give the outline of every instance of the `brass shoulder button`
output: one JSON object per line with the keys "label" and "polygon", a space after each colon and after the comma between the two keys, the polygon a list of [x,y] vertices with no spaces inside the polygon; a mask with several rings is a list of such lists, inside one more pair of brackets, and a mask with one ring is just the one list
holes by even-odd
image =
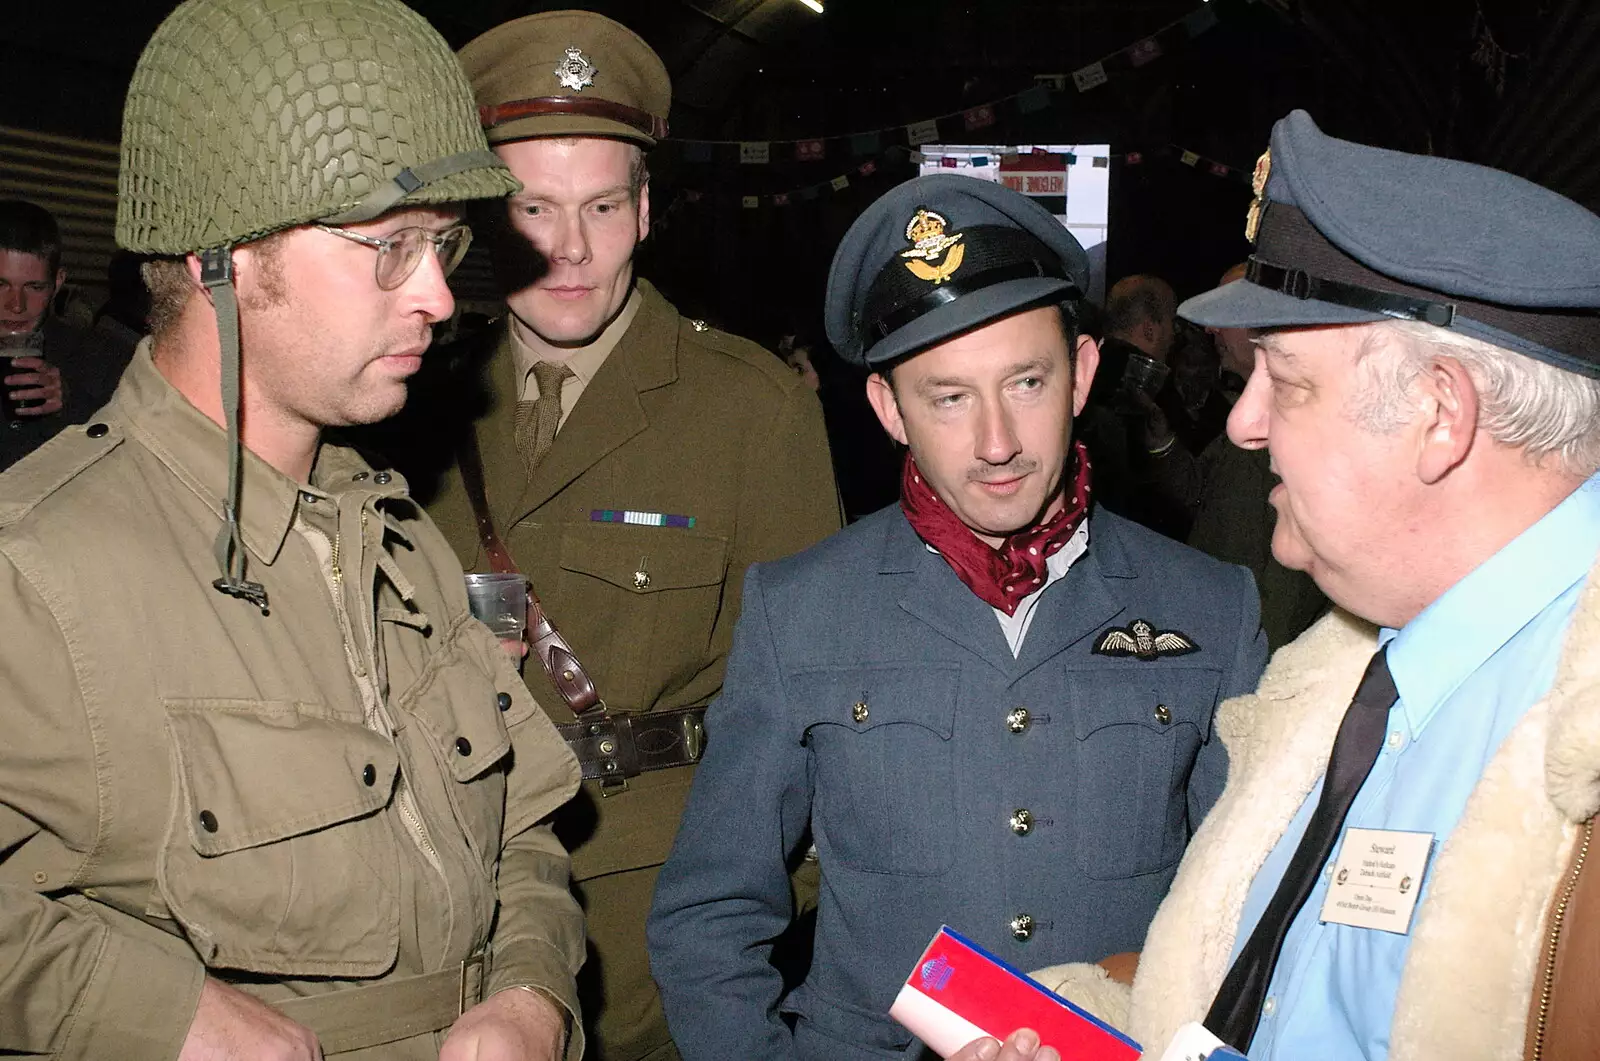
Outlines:
{"label": "brass shoulder button", "polygon": [[690,319],[688,324],[697,332],[706,332],[710,330],[708,323],[702,319]]}

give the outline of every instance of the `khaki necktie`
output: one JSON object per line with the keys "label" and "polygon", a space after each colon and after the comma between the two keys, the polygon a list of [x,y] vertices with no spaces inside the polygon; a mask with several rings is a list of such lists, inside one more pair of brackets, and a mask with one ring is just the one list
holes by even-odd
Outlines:
{"label": "khaki necktie", "polygon": [[561,392],[566,381],[576,377],[566,365],[557,362],[537,361],[532,369],[539,393],[537,399],[530,401],[519,401],[515,412],[515,437],[516,447],[530,476],[552,448],[561,418]]}

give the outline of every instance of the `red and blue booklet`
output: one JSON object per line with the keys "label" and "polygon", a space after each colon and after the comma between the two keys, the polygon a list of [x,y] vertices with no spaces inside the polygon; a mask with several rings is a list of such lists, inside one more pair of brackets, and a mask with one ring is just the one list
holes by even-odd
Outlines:
{"label": "red and blue booklet", "polygon": [[888,1013],[941,1057],[948,1057],[973,1040],[986,1035],[1002,1041],[1018,1028],[1031,1028],[1039,1034],[1043,1045],[1054,1047],[1065,1061],[1136,1061],[1142,1054],[1137,1043],[945,926],[934,936]]}

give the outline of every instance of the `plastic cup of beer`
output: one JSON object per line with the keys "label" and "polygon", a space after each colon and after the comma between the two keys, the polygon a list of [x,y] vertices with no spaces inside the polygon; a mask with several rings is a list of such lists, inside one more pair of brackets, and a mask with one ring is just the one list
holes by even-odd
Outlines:
{"label": "plastic cup of beer", "polygon": [[465,575],[465,584],[471,613],[486,625],[500,640],[517,640],[522,638],[526,622],[526,579],[523,574],[514,573],[469,573]]}

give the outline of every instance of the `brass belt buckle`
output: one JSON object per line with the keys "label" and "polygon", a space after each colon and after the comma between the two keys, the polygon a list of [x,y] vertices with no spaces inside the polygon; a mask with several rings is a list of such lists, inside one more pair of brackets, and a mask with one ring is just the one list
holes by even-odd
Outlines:
{"label": "brass belt buckle", "polygon": [[[484,982],[485,951],[480,951],[462,962],[460,972],[458,1004],[458,1017],[480,1001],[482,997]],[[471,988],[471,1001],[469,1005],[469,970],[477,968],[476,984]]]}

